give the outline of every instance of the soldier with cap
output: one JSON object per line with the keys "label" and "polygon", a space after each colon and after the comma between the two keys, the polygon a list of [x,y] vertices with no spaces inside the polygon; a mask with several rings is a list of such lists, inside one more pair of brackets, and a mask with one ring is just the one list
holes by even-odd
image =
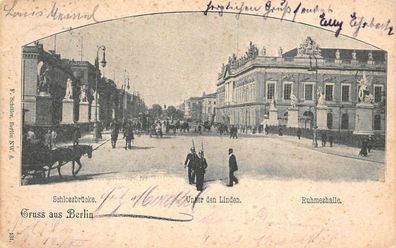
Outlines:
{"label": "soldier with cap", "polygon": [[199,152],[199,159],[198,159],[195,171],[196,177],[196,187],[198,191],[203,191],[204,175],[208,166],[205,158],[204,157],[204,152],[203,150]]}
{"label": "soldier with cap", "polygon": [[189,184],[191,184],[195,183],[195,170],[198,159],[199,159],[197,155],[194,147],[193,147],[189,150],[191,151],[187,156],[184,164],[184,168],[188,167],[188,176]]}

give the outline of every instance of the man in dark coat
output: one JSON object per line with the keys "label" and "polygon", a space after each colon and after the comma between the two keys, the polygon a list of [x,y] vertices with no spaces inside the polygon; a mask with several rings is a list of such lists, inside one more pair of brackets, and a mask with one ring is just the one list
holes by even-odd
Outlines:
{"label": "man in dark coat", "polygon": [[297,136],[300,141],[301,135],[301,130],[299,127],[297,130]]}
{"label": "man in dark coat", "polygon": [[79,143],[79,139],[81,136],[80,130],[77,124],[76,126],[75,124],[74,129],[72,135],[73,146],[77,146]]}
{"label": "man in dark coat", "polygon": [[234,172],[238,170],[238,168],[236,158],[234,154],[233,155],[233,150],[231,147],[229,150],[229,184],[226,186],[232,187],[234,182],[236,183],[234,184],[238,184],[238,179],[234,176]]}
{"label": "man in dark coat", "polygon": [[205,158],[204,157],[204,153],[202,150],[199,154],[199,158],[195,169],[196,179],[196,187],[198,191],[202,191],[203,189],[204,179],[204,175],[208,166]]}
{"label": "man in dark coat", "polygon": [[191,151],[187,156],[184,164],[184,168],[188,167],[188,176],[189,184],[191,184],[195,183],[195,173],[196,165],[199,159],[195,151],[195,148],[193,147],[189,150]]}
{"label": "man in dark coat", "polygon": [[127,125],[127,127],[125,129],[124,133],[124,137],[126,142],[125,146],[125,150],[130,149],[132,149],[131,143],[134,138],[133,129],[131,125]]}
{"label": "man in dark coat", "polygon": [[116,143],[118,138],[119,130],[118,125],[116,123],[112,123],[111,140],[112,148],[114,149],[116,147]]}

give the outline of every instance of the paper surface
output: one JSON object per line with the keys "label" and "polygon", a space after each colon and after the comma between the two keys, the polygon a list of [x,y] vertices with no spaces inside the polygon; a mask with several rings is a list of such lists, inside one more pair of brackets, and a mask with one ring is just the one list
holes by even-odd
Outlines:
{"label": "paper surface", "polygon": [[[1,100],[0,247],[7,247],[365,247],[394,247],[396,234],[394,145],[395,63],[395,3],[390,1],[248,1],[171,1],[167,2],[111,1],[19,1],[1,2]],[[197,191],[197,185],[189,183],[185,161],[192,146],[198,153],[203,150],[208,166],[205,171],[202,191]],[[81,168],[74,177],[72,163],[62,164],[60,177],[56,169],[49,171],[55,150],[69,145],[72,152],[61,156],[63,160],[71,159],[83,145]],[[128,127],[120,128],[116,149],[111,146],[114,118],[120,125],[128,119],[135,135],[130,150],[127,145]],[[238,166],[235,176],[240,180],[229,188],[230,165],[229,148],[233,148]],[[50,152],[39,151],[34,141],[21,148],[30,128],[34,131],[38,142],[50,147]],[[363,143],[370,136],[377,140],[367,157],[359,155]],[[50,128],[57,131],[56,147],[45,133]],[[102,127],[102,137],[96,140],[93,126],[98,121]],[[178,120],[189,125],[189,129],[172,131]],[[75,126],[82,132],[78,145],[73,148]],[[226,126],[228,132],[236,127],[238,138],[230,138],[229,132],[222,133]],[[162,108],[162,115],[156,114],[153,104]],[[101,75],[98,80],[95,62],[96,57]],[[318,148],[312,139],[315,132]],[[324,133],[328,143],[323,147]],[[28,159],[22,158],[22,148]],[[179,117],[176,108],[184,113]],[[209,131],[204,126],[211,124]]]}

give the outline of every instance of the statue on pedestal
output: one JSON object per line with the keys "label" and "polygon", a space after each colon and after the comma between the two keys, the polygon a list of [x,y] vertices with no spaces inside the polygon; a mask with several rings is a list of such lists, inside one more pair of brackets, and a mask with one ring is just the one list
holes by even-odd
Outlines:
{"label": "statue on pedestal", "polygon": [[356,52],[355,49],[352,53],[352,58],[353,60],[357,60]]}
{"label": "statue on pedestal", "polygon": [[262,56],[266,56],[266,50],[265,45],[262,49]]}
{"label": "statue on pedestal", "polygon": [[325,105],[325,94],[323,92],[321,87],[319,87],[317,92],[318,98],[318,105]]}
{"label": "statue on pedestal", "polygon": [[276,108],[276,102],[274,96],[270,104],[270,110],[275,110]]}
{"label": "statue on pedestal", "polygon": [[340,60],[340,52],[337,48],[335,55],[336,59],[339,60]]}
{"label": "statue on pedestal", "polygon": [[85,85],[83,85],[81,89],[80,98],[79,96],[80,102],[88,102],[87,94],[87,90]]}
{"label": "statue on pedestal", "polygon": [[50,84],[49,75],[49,67],[42,61],[40,61],[37,66],[38,77],[39,81],[38,86],[38,91],[39,93],[43,93],[47,95],[49,95],[49,82]]}
{"label": "statue on pedestal", "polygon": [[295,96],[293,92],[292,92],[290,97],[291,101],[291,104],[292,108],[296,108],[296,105],[298,100],[296,96]]}
{"label": "statue on pedestal", "polygon": [[359,88],[359,92],[358,96],[360,101],[364,103],[372,104],[374,102],[374,98],[372,94],[370,93],[368,89],[369,83],[367,78],[365,72],[363,72],[363,76],[361,80],[357,80]]}
{"label": "statue on pedestal", "polygon": [[73,99],[73,90],[72,81],[69,77],[67,80],[66,87],[66,93],[64,99]]}
{"label": "statue on pedestal", "polygon": [[278,51],[278,56],[281,57],[282,57],[283,53],[283,50],[281,46]]}

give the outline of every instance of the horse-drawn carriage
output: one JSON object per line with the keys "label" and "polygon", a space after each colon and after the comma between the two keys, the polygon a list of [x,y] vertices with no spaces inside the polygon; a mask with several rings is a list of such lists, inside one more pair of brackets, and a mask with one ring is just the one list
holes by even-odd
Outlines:
{"label": "horse-drawn carriage", "polygon": [[[49,149],[46,147],[39,144],[32,144],[24,146],[22,153],[22,180],[30,176],[33,178],[45,178],[47,172],[47,177],[50,177],[50,171],[56,168],[60,177],[62,177],[61,170],[60,172],[61,167],[69,162],[72,162],[72,175],[76,176],[82,166],[80,159],[84,154],[88,154],[88,158],[92,158],[92,146],[88,145],[78,145],[74,146],[60,147],[53,149]],[[79,164],[77,170],[75,170],[75,163]]]}

